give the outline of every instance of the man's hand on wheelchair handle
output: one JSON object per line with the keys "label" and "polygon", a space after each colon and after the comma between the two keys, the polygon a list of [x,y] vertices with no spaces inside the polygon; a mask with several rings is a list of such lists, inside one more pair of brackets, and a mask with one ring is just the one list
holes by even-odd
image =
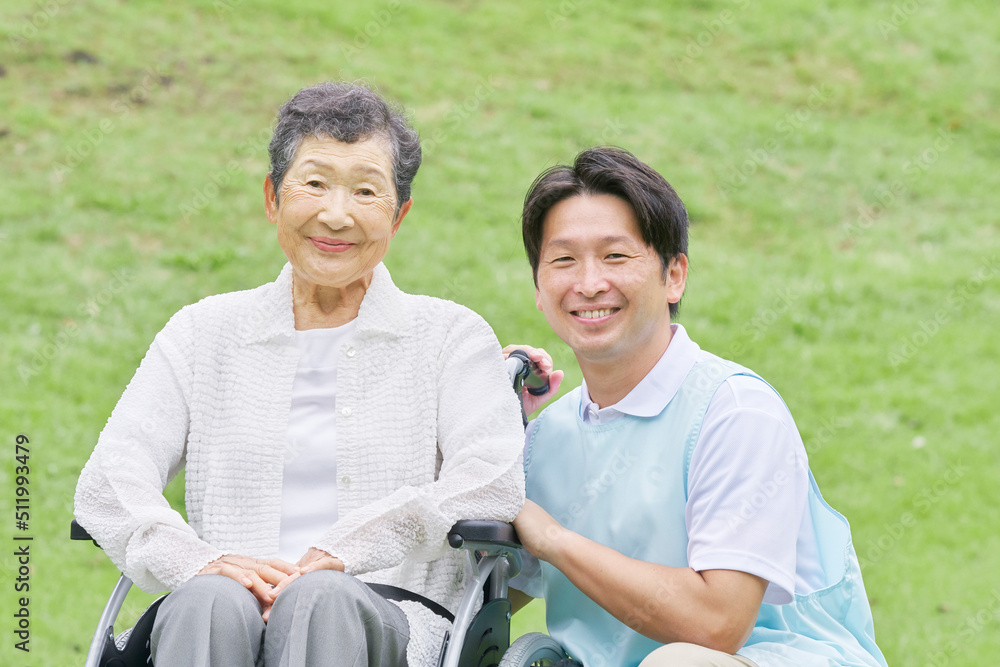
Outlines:
{"label": "man's hand on wheelchair handle", "polygon": [[523,404],[525,414],[531,415],[555,396],[564,376],[564,372],[560,370],[553,370],[553,362],[551,357],[544,349],[523,345],[507,345],[503,350],[505,358],[515,349],[520,349],[526,352],[531,360],[538,366],[539,373],[542,378],[547,378],[549,383],[549,391],[539,396],[532,395],[526,389],[522,390]]}

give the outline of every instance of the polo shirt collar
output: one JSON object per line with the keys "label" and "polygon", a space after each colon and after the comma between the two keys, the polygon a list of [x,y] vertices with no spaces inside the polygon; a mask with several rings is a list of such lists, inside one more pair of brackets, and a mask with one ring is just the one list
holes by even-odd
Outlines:
{"label": "polo shirt collar", "polygon": [[656,364],[638,384],[619,403],[601,409],[592,401],[585,380],[582,385],[580,415],[587,423],[604,423],[626,414],[638,417],[651,417],[659,415],[676,394],[684,380],[697,361],[701,348],[690,338],[681,324],[671,324],[672,337],[667,349]]}

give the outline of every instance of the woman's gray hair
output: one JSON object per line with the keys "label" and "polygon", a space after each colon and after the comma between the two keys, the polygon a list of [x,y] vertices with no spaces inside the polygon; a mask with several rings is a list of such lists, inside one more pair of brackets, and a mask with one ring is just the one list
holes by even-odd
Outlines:
{"label": "woman's gray hair", "polygon": [[377,93],[363,85],[342,82],[321,84],[301,90],[281,107],[269,147],[270,175],[275,191],[276,200],[284,177],[305,137],[328,137],[347,143],[354,143],[376,137],[386,140],[392,162],[397,200],[396,212],[410,197],[411,185],[421,162],[422,156],[418,134],[409,124],[402,109],[390,104]]}

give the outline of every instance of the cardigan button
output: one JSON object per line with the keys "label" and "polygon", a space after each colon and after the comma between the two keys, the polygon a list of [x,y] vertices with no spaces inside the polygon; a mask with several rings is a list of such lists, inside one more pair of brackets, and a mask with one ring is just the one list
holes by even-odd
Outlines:
{"label": "cardigan button", "polygon": [[352,347],[349,347],[346,353],[349,358],[353,358],[356,354],[356,350]]}
{"label": "cardigan button", "polygon": [[352,415],[352,411],[350,407],[346,407],[342,408],[341,413],[344,417],[349,417]]}
{"label": "cardigan button", "polygon": [[345,485],[350,485],[351,481],[350,477],[345,475],[341,478],[341,482]]}

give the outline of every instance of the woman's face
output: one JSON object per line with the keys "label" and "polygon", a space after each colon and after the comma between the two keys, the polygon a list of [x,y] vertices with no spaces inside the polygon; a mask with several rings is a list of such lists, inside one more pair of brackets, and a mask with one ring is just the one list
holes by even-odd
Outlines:
{"label": "woman's face", "polygon": [[291,165],[287,171],[276,199],[270,176],[264,182],[267,218],[276,225],[279,244],[299,277],[315,285],[343,288],[359,283],[366,287],[375,266],[383,259],[403,217],[409,209],[410,202],[405,203],[396,216],[396,196],[391,159],[383,140],[376,138],[349,144],[327,137],[320,139],[309,137],[303,140]]}

